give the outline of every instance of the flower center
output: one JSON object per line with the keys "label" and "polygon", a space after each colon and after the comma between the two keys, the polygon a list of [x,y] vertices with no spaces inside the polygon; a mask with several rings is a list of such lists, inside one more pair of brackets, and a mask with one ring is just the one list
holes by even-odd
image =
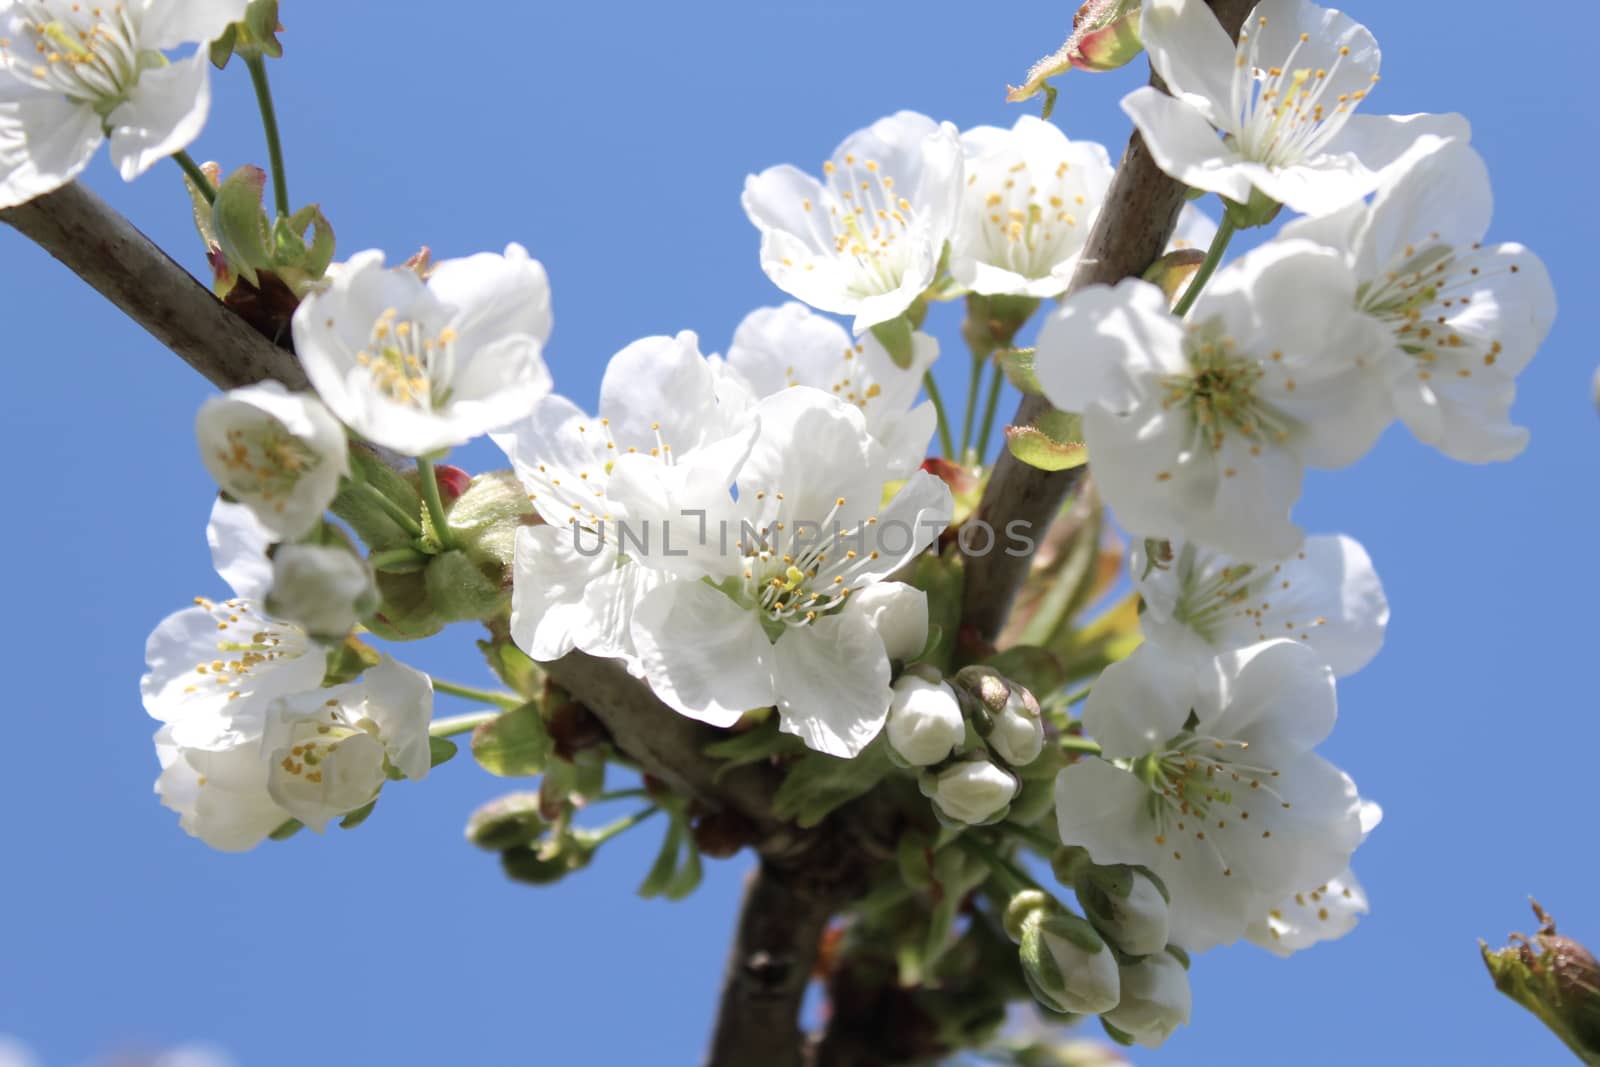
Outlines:
{"label": "flower center", "polygon": [[[1217,843],[1215,832],[1239,832],[1249,824],[1254,810],[1273,803],[1286,810],[1293,806],[1282,798],[1272,783],[1281,773],[1273,768],[1248,763],[1243,758],[1249,747],[1247,742],[1217,738],[1185,730],[1170,742],[1165,751],[1147,755],[1135,761],[1130,770],[1150,789],[1146,813],[1155,831],[1154,842],[1161,846],[1182,844],[1181,835],[1188,835],[1219,864],[1224,876],[1232,876],[1232,866]],[[1174,848],[1173,859],[1183,861],[1182,847]],[[1261,837],[1269,840],[1272,831],[1263,829]]]}
{"label": "flower center", "polygon": [[409,320],[400,320],[398,310],[390,307],[379,318],[373,328],[368,348],[357,353],[357,362],[367,370],[379,391],[391,401],[423,411],[438,410],[450,401],[450,382],[454,372],[456,332],[447,326],[431,336],[422,324]]}
{"label": "flower center", "polygon": [[138,50],[134,21],[124,5],[92,6],[55,0],[18,4],[23,39],[15,42],[0,37],[0,65],[22,80],[38,88],[62,94],[75,103],[91,105],[103,118],[123,103],[142,70],[164,65],[167,61],[157,52]]}
{"label": "flower center", "polygon": [[237,699],[260,672],[281,661],[296,658],[305,651],[304,643],[277,629],[274,624],[262,616],[247,601],[231,600],[218,603],[204,598],[195,598],[196,605],[207,610],[217,622],[216,659],[198,663],[192,668],[193,680],[184,690],[187,695],[199,692],[202,687],[224,689],[228,700]]}
{"label": "flower center", "polygon": [[[834,373],[826,377],[820,376],[814,387],[825,390],[865,411],[871,401],[882,394],[882,386],[870,379],[870,373],[858,358],[864,354],[864,346],[860,343],[845,346],[842,366],[834,366]],[[785,386],[791,388],[813,384],[797,378],[795,367],[791,365],[784,368]]]}
{"label": "flower center", "polygon": [[291,746],[278,764],[284,772],[313,784],[322,784],[324,776],[322,766],[343,741],[364,733],[377,737],[378,727],[370,718],[353,719],[337,699],[329,699],[315,718],[296,723],[290,735]]}
{"label": "flower center", "polygon": [[1288,422],[1257,396],[1256,388],[1265,373],[1255,361],[1238,356],[1233,340],[1222,333],[1220,323],[1214,320],[1191,329],[1187,344],[1190,372],[1162,377],[1163,408],[1182,407],[1188,411],[1196,432],[1213,451],[1219,451],[1230,431],[1257,443],[1265,437],[1279,444],[1288,438]]}
{"label": "flower center", "polygon": [[[1351,50],[1341,46],[1331,68],[1296,66],[1302,50],[1311,40],[1304,32],[1280,64],[1264,66],[1260,54],[1260,36],[1244,30],[1240,32],[1232,90],[1232,107],[1238,124],[1233,133],[1236,148],[1249,159],[1276,167],[1292,165],[1315,155],[1344,126],[1353,111],[1369,92],[1365,89],[1336,93],[1331,89]],[[1257,24],[1264,28],[1269,20],[1261,16]]]}
{"label": "flower center", "polygon": [[[1069,182],[1070,163],[1062,160],[1051,174],[1042,178],[1044,189],[1025,161],[1010,166],[1004,179],[985,196],[983,204],[985,215],[981,231],[989,262],[1030,279],[1043,278],[1078,249],[1086,237],[1086,229],[1080,226],[1079,212],[1085,208],[1088,199]],[[969,185],[977,183],[977,174],[969,178]]]}
{"label": "flower center", "polygon": [[849,289],[859,295],[874,295],[892,291],[899,286],[910,252],[910,243],[901,239],[914,227],[916,214],[909,200],[896,195],[894,177],[883,172],[878,162],[871,160],[859,161],[855,155],[846,154],[841,163],[824,162],[825,204],[815,204],[808,198],[802,201],[812,239],[818,248],[832,248],[835,255],[848,259],[855,267]]}
{"label": "flower center", "polygon": [[[841,608],[856,589],[856,573],[864,562],[876,561],[880,552],[866,548],[867,529],[877,524],[876,518],[869,518],[851,530],[844,530],[838,518],[847,501],[841,496],[822,521],[773,522],[758,529],[746,525],[736,546],[746,558],[742,585],[735,598],[750,604],[761,614],[770,637],[775,637],[787,626],[808,624]],[[764,500],[768,494],[759,491],[755,499]],[[783,501],[783,493],[775,493],[776,500]]]}
{"label": "flower center", "polygon": [[257,422],[228,429],[224,446],[217,449],[217,456],[229,474],[227,488],[233,493],[258,497],[280,513],[284,511],[288,497],[301,479],[321,464],[321,458],[309,444],[292,434],[276,419],[266,417]]}

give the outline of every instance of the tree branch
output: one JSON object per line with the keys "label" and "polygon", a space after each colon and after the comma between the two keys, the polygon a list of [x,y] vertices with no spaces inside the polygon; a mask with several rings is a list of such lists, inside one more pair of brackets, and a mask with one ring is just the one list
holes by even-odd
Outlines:
{"label": "tree branch", "polygon": [[22,205],[0,211],[0,219],[37,243],[218,387],[228,389],[272,378],[293,389],[307,388],[306,376],[292,354],[258,334],[125,218],[83,185],[75,182]]}
{"label": "tree branch", "polygon": [[[1092,285],[1108,285],[1141,274],[1165,251],[1188,189],[1157,168],[1140,134],[1135,131],[1114,177],[1068,289],[1068,296]],[[1001,531],[1020,520],[1036,546],[1068,497],[1088,471],[1084,466],[1066,472],[1047,472],[1032,468],[1002,450],[974,517]],[[1032,551],[1019,555],[995,551],[966,557],[963,630],[986,643],[994,641],[1004,624],[1013,601],[1032,564]],[[1230,40],[1235,37],[1255,0],[1209,0]],[[1029,425],[1052,407],[1043,397],[1025,396],[1012,421],[1014,425]],[[1151,83],[1165,89],[1158,76],[1152,75]]]}

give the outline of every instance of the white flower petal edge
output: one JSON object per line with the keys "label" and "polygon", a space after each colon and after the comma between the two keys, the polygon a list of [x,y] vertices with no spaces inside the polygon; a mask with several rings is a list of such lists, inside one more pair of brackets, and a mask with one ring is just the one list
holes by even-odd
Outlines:
{"label": "white flower petal edge", "polygon": [[202,461],[221,489],[250,509],[274,540],[293,540],[313,529],[337,493],[340,480],[348,471],[346,432],[315,396],[291,393],[277,382],[265,382],[207,399],[198,412],[195,425]]}
{"label": "white flower petal edge", "polygon": [[1303,535],[1288,517],[1298,495],[1304,466],[1342,467],[1366,452],[1392,418],[1380,381],[1367,367],[1376,325],[1352,311],[1355,282],[1341,256],[1310,242],[1289,240],[1264,244],[1218,272],[1183,322],[1170,314],[1159,288],[1131,279],[1113,288],[1091,287],[1073,295],[1047,318],[1039,338],[1036,369],[1046,396],[1061,410],[1081,412],[1091,459],[1102,473],[1101,493],[1124,526],[1137,536],[1183,537],[1246,559],[1280,559],[1296,551]]}
{"label": "white flower petal edge", "polygon": [[787,164],[747,177],[742,200],[747,215],[761,233],[761,266],[776,286],[818,310],[853,315],[856,334],[900,316],[933,282],[940,257],[954,225],[961,192],[962,154],[956,127],[909,111],[896,113],[847,138],[824,165],[822,182]]}
{"label": "white flower petal edge", "polygon": [[1342,536],[1309,536],[1300,550],[1280,562],[1248,563],[1189,544],[1174,544],[1174,561],[1164,568],[1149,567],[1143,543],[1136,544],[1130,554],[1130,571],[1146,607],[1139,621],[1146,638],[1168,648],[1192,647],[1198,655],[1213,655],[1280,637],[1302,641],[1317,651],[1339,678],[1355,673],[1369,663],[1382,646],[1390,610],[1381,582],[1364,548],[1354,539]]}
{"label": "white flower petal edge", "polygon": [[[1189,668],[1149,642],[1102,674],[1084,711],[1085,727],[1101,742],[1106,758],[1079,761],[1060,772],[1056,782],[1056,813],[1062,842],[1086,847],[1095,863],[1137,863],[1156,871],[1171,892],[1171,941],[1191,951],[1202,951],[1240,938],[1250,923],[1299,886],[1321,883],[1343,869],[1360,840],[1359,800],[1351,780],[1311,751],[1330,731],[1336,716],[1332,673],[1306,645],[1275,640]],[[1174,720],[1184,725],[1153,745],[1143,738],[1160,736]]]}
{"label": "white flower petal edge", "polygon": [[973,128],[962,135],[967,174],[958,222],[951,241],[950,273],[958,283],[979,294],[1050,298],[1064,293],[1112,177],[1112,165],[1105,147],[1093,142],[1071,142],[1056,125],[1032,116],[1022,116],[1010,130],[986,126]]}
{"label": "white flower petal edge", "polygon": [[1529,433],[1509,420],[1516,379],[1546,338],[1556,315],[1556,297],[1543,261],[1519,244],[1483,244],[1493,208],[1488,172],[1479,154],[1462,141],[1420,140],[1413,165],[1392,175],[1369,206],[1359,205],[1319,225],[1303,220],[1286,227],[1285,235],[1314,239],[1348,257],[1357,279],[1356,306],[1380,327],[1379,357],[1395,410],[1418,439],[1461,461],[1476,463],[1510,460],[1524,449]]}
{"label": "white flower petal edge", "polygon": [[911,365],[900,369],[871,334],[855,340],[837,323],[796,302],[779,307],[758,309],[747,316],[737,328],[727,355],[727,366],[758,400],[793,386],[807,386],[829,392],[861,408],[869,431],[884,448],[892,474],[906,476],[923,462],[938,421],[931,401],[914,407],[925,374],[939,355],[938,341],[923,332],[914,332]]}
{"label": "white flower petal edge", "polygon": [[263,602],[271,589],[273,569],[267,553],[275,538],[248,507],[219,497],[213,505],[207,529],[207,539],[214,569],[233,590],[235,597],[257,603]]}
{"label": "white flower petal edge", "polygon": [[329,286],[303,300],[293,319],[296,349],[318,394],[339,419],[365,438],[412,457],[446,450],[525,418],[550,390],[551,378],[541,354],[551,326],[549,287],[544,268],[514,243],[502,255],[482,254],[438,264],[426,284],[408,268],[386,268],[382,252],[361,252],[333,273]]}
{"label": "white flower petal edge", "polygon": [[[1324,941],[1339,939],[1351,932],[1370,908],[1366,892],[1352,870],[1348,869],[1315,887],[1294,893],[1249,926],[1245,935],[1252,943],[1284,958]],[[1373,802],[1362,802],[1360,816],[1363,839],[1377,826],[1382,816],[1381,808]]]}
{"label": "white flower petal edge", "polygon": [[1378,80],[1381,52],[1367,29],[1344,14],[1304,0],[1263,0],[1246,18],[1237,44],[1228,40],[1207,4],[1200,0],[1146,0],[1140,30],[1152,64],[1168,85],[1171,96],[1153,87],[1140,87],[1123,100],[1123,109],[1138,126],[1160,169],[1193,187],[1215,192],[1239,203],[1248,203],[1254,189],[1302,214],[1317,215],[1333,212],[1371,193],[1391,169],[1404,164],[1410,146],[1423,134],[1465,138],[1470,128],[1458,115],[1354,116],[1354,112]]}
{"label": "white flower petal edge", "polygon": [[[203,127],[210,105],[209,62],[204,45],[244,15],[248,0],[215,0],[202,6],[193,0],[141,0],[96,6],[60,0],[6,0],[0,4],[0,208],[11,207],[61,187],[78,175],[108,133],[114,160],[123,178],[130,181],[160,160],[188,146]],[[193,55],[170,63],[162,52],[192,42],[202,45]]]}

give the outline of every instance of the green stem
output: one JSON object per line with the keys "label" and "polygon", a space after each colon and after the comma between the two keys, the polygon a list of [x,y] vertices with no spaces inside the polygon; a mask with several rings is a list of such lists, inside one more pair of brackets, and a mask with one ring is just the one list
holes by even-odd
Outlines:
{"label": "green stem", "polygon": [[990,438],[996,417],[1004,379],[1004,373],[998,361],[996,361],[991,374],[991,378],[982,421],[976,444],[979,462],[982,462],[987,456]]}
{"label": "green stem", "polygon": [[943,401],[931,369],[924,376],[924,386],[936,412],[942,450],[946,458],[954,458],[955,456],[950,426]]}
{"label": "green stem", "polygon": [[387,567],[403,564],[421,565],[426,563],[430,557],[411,548],[401,547],[372,553],[367,560],[374,569],[381,570]]}
{"label": "green stem", "polygon": [[[446,738],[468,733],[483,725],[496,719],[500,713],[496,712],[478,712],[434,719],[429,726],[429,732],[432,737]],[[437,681],[434,686],[438,688]]]}
{"label": "green stem", "polygon": [[416,461],[422,495],[430,517],[435,537],[442,548],[448,550],[455,547],[447,525],[446,515],[432,461],[419,456]]}
{"label": "green stem", "polygon": [[510,710],[521,707],[526,702],[514,694],[502,691],[494,691],[456,684],[434,677],[432,680],[434,691],[479,702],[492,704],[506,710]]}
{"label": "green stem", "polygon": [[971,435],[974,428],[985,360],[974,353],[964,412],[958,457],[965,463],[969,448],[972,442]]}
{"label": "green stem", "polygon": [[185,150],[180,150],[171,156],[182,169],[189,179],[193,183],[207,203],[215,203],[216,191],[210,180],[199,166]]}
{"label": "green stem", "polygon": [[1102,756],[1102,749],[1097,743],[1088,738],[1077,735],[1068,734],[1059,737],[1059,745],[1063,751],[1072,752],[1095,756]]}
{"label": "green stem", "polygon": [[643,798],[649,796],[648,790],[641,788],[633,788],[606,792],[585,799],[589,804],[610,802],[632,798]]}
{"label": "green stem", "polygon": [[416,518],[372,484],[353,476],[351,482],[378,504],[393,521],[412,537],[421,537],[422,527]]}
{"label": "green stem", "polygon": [[661,810],[659,806],[653,805],[623,818],[593,832],[590,841],[592,845],[597,846],[646,820]]}
{"label": "green stem", "polygon": [[1230,242],[1237,230],[1229,214],[1225,214],[1202,263],[1178,304],[1173,308],[1173,313],[1180,318],[1186,315],[1197,299],[1204,286],[1216,271]]}
{"label": "green stem", "polygon": [[998,827],[1011,834],[1047,857],[1053,854],[1062,845],[1047,833],[1038,829],[1008,822],[1002,822]]}
{"label": "green stem", "polygon": [[1008,891],[1014,894],[1026,890],[1042,888],[1022,870],[1002,856],[987,843],[970,834],[963,834],[956,838],[957,845],[986,864]]}
{"label": "green stem", "polygon": [[1068,695],[1063,706],[1070,707],[1075,705],[1085,700],[1090,696],[1093,687],[1092,684],[1083,687]]}
{"label": "green stem", "polygon": [[276,211],[280,219],[291,215],[283,155],[275,108],[271,94],[265,60],[261,55],[245,55],[244,60],[251,77],[263,123],[269,154],[273,178]]}

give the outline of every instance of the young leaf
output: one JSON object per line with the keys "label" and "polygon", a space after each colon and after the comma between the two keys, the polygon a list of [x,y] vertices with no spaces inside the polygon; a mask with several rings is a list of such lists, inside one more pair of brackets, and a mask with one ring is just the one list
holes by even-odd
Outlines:
{"label": "young leaf", "polygon": [[474,729],[471,739],[472,755],[484,769],[499,777],[525,777],[542,773],[550,754],[551,745],[537,703],[531,702],[509,711]]}
{"label": "young leaf", "polygon": [[1087,448],[1082,439],[1081,419],[1076,415],[1051,410],[1030,426],[1008,426],[1005,430],[1008,448],[1015,458],[1038,469],[1054,472],[1068,470],[1081,466],[1088,461]]}

